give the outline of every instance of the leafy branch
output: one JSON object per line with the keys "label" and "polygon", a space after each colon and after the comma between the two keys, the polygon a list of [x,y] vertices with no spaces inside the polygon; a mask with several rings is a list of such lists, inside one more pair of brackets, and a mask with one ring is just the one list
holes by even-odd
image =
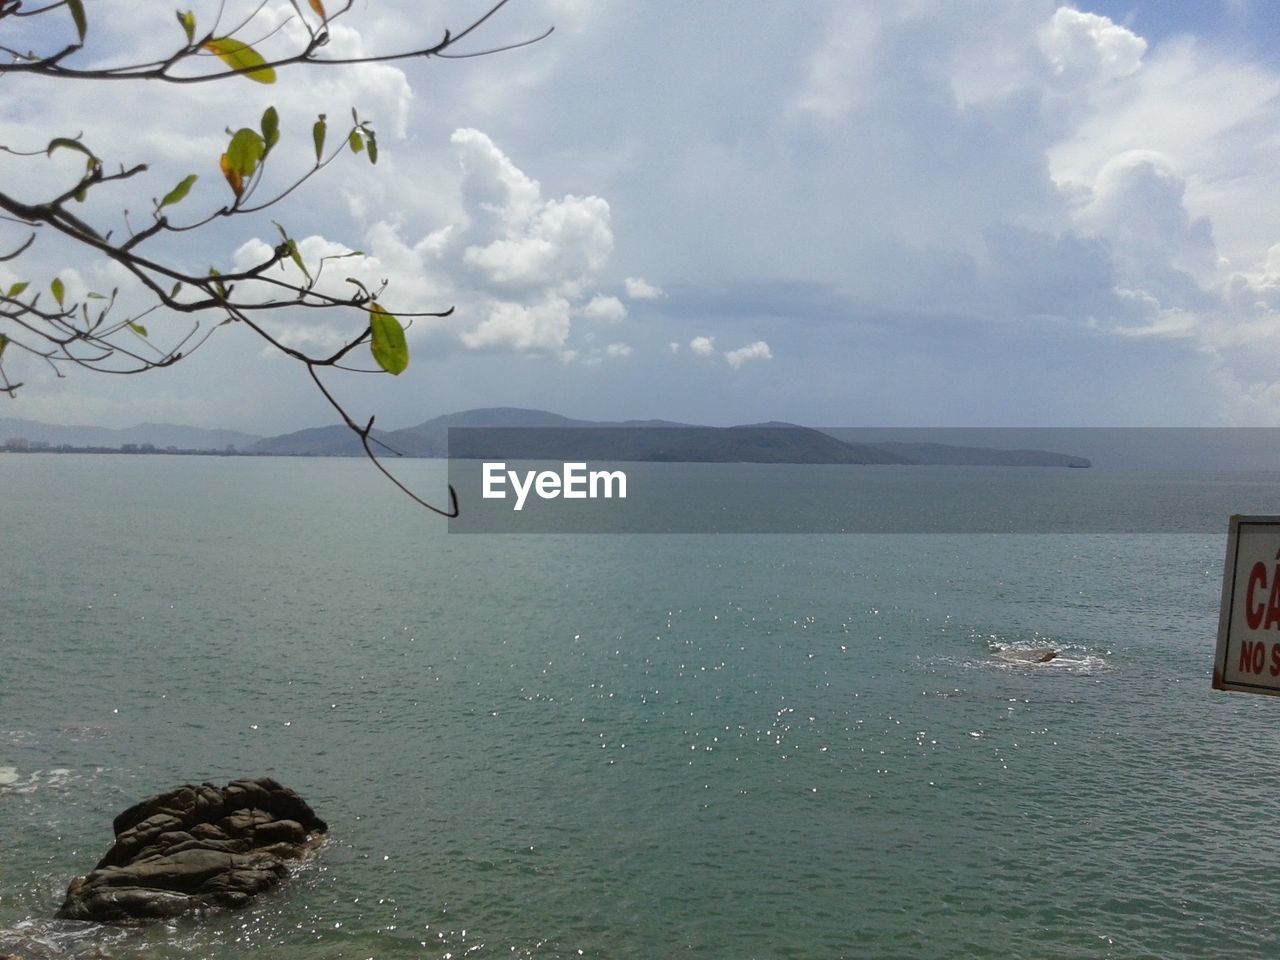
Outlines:
{"label": "leafy branch", "polygon": [[[236,324],[251,331],[273,349],[304,366],[317,389],[359,439],[366,455],[393,483],[420,505],[445,516],[457,516],[457,497],[451,486],[446,509],[427,503],[390,474],[373,449],[373,418],[358,424],[321,376],[329,368],[401,374],[410,364],[405,328],[417,318],[447,318],[453,310],[390,310],[381,303],[388,281],[371,288],[353,276],[346,279],[352,291],[338,294],[323,279],[334,260],[362,256],[357,250],[308,262],[286,227],[273,220],[279,239],[264,260],[234,272],[192,271],[173,260],[169,238],[205,229],[217,221],[260,214],[280,204],[344,154],[364,155],[372,165],[379,159],[374,125],[355,111],[331,142],[329,118],[320,113],[310,129],[311,165],[270,191],[265,175],[282,146],[279,113],[268,106],[256,125],[230,130],[216,164],[230,196],[222,204],[187,218],[179,216],[201,174],[188,173],[151,202],[150,221],[135,230],[125,212],[123,230],[93,221],[84,201],[148,173],[147,163],[110,167],[81,136],[56,136],[45,145],[0,145],[0,152],[37,164],[65,151],[83,157],[83,170],[43,198],[21,198],[0,185],[0,218],[27,233],[0,256],[13,271],[43,238],[58,239],[118,264],[141,288],[151,302],[141,310],[125,310],[119,289],[71,295],[60,275],[39,286],[23,278],[0,290],[0,392],[12,397],[24,385],[7,374],[5,360],[21,352],[47,364],[60,378],[66,365],[127,376],[174,365],[205,343],[218,326]],[[76,39],[36,53],[0,45],[0,76],[30,74],[61,79],[109,81],[146,79],[177,84],[216,81],[239,77],[267,85],[276,82],[276,70],[294,66],[325,67],[416,58],[479,56],[524,46],[549,34],[472,52],[454,51],[510,1],[497,0],[455,34],[447,31],[438,43],[408,51],[349,58],[324,58],[332,24],[353,7],[349,0],[330,13],[321,0],[289,1],[304,40],[299,48],[268,58],[240,37],[250,34],[263,11],[265,0],[244,19],[223,30],[223,7],[211,28],[201,31],[191,10],[175,12],[183,41],[159,61],[86,67],[76,64],[91,29],[82,0],[59,0],[29,8],[22,0],[0,0],[0,28],[6,19],[67,16]],[[266,324],[280,310],[338,310],[359,317],[358,331],[333,352],[310,351],[287,343]],[[153,317],[186,317],[183,329],[162,339],[152,335]],[[350,366],[352,351],[367,344],[373,369]],[[192,66],[213,61],[220,67],[190,72]],[[50,26],[40,36],[57,36]]]}
{"label": "leafy branch", "polygon": [[[330,26],[353,8],[354,0],[348,0],[330,15],[321,0],[308,0],[309,14],[305,14],[295,0],[289,0],[298,21],[304,26],[307,39],[298,50],[268,58],[237,36],[254,24],[266,6],[265,0],[245,19],[227,31],[220,30],[218,21],[207,32],[198,31],[194,12],[177,10],[176,17],[187,41],[162,60],[88,68],[68,65],[68,61],[83,50],[88,30],[83,0],[64,0],[31,10],[25,10],[23,0],[0,0],[0,18],[38,16],[65,7],[70,14],[78,39],[44,53],[24,52],[0,44],[0,52],[11,57],[11,62],[0,65],[0,73],[31,73],[67,79],[92,80],[158,80],[173,83],[204,83],[242,74],[262,84],[275,82],[275,69],[298,65],[330,67],[426,58],[465,59],[508,51],[536,43],[550,35],[552,27],[537,36],[470,52],[453,52],[453,48],[480,28],[511,0],[500,0],[456,33],[446,30],[441,40],[432,45],[398,52],[352,57],[325,57],[320,55],[331,39]],[[179,67],[210,56],[220,59],[225,68],[188,74],[174,71]]]}

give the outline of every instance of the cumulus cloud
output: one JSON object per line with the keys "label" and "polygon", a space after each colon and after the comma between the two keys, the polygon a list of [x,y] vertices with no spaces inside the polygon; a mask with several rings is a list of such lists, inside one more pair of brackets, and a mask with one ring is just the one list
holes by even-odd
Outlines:
{"label": "cumulus cloud", "polygon": [[1038,35],[1040,49],[1056,74],[1073,79],[1083,77],[1095,80],[1110,81],[1130,76],[1140,70],[1147,47],[1146,41],[1126,28],[1114,23],[1108,17],[1063,6],[1059,8]]}
{"label": "cumulus cloud", "polygon": [[772,359],[773,355],[768,344],[762,340],[731,351],[726,352],[724,356],[729,365],[735,369],[740,368],[744,362],[755,360],[765,360]]}
{"label": "cumulus cloud", "polygon": [[[390,281],[385,304],[428,304],[427,309],[454,305],[454,314],[447,319],[419,319],[409,334],[414,338],[445,331],[465,349],[543,354],[573,361],[579,354],[570,344],[574,318],[615,325],[625,321],[628,311],[619,298],[598,293],[588,299],[584,291],[600,277],[613,249],[609,204],[596,196],[545,197],[539,182],[522,171],[486,134],[472,128],[457,129],[449,139],[461,171],[457,217],[415,239],[407,237],[405,224],[381,219],[365,231],[365,258],[345,261],[332,282],[354,275],[375,290],[384,278]],[[342,252],[338,245],[317,236],[301,241],[303,257],[313,264],[320,255]],[[244,247],[238,259],[250,263],[270,255],[270,246],[258,240]]]}
{"label": "cumulus cloud", "polygon": [[597,366],[607,361],[626,358],[633,353],[633,349],[629,344],[621,342],[614,342],[602,347],[590,347],[586,349],[565,350],[560,353],[560,359],[566,364],[576,363],[588,367]]}
{"label": "cumulus cloud", "polygon": [[[580,303],[583,287],[605,267],[614,246],[608,203],[598,196],[545,198],[538,182],[524,173],[483,132],[463,127],[450,137],[463,172],[462,193],[468,220],[435,244],[440,267],[462,267],[470,288],[454,289],[473,304],[467,315],[484,317],[472,327],[464,317],[459,339],[466,346],[530,351],[564,347],[570,334],[572,309]],[[581,309],[591,319],[621,322],[626,312],[617,299],[596,297]]]}
{"label": "cumulus cloud", "polygon": [[621,323],[627,316],[627,309],[617,297],[596,294],[582,310],[582,316],[587,319],[609,324]]}
{"label": "cumulus cloud", "polygon": [[525,304],[508,301],[493,301],[489,307],[487,315],[476,328],[461,332],[460,337],[464,345],[473,349],[507,347],[517,351],[550,350],[565,345],[570,328],[570,303],[562,297],[550,296],[537,303]]}
{"label": "cumulus cloud", "polygon": [[648,282],[644,278],[634,277],[627,277],[624,282],[626,295],[632,300],[654,300],[662,298],[665,294],[661,288]]}
{"label": "cumulus cloud", "polygon": [[702,336],[697,336],[692,339],[689,344],[690,350],[696,355],[702,357],[709,357],[715,354],[714,337]]}
{"label": "cumulus cloud", "polygon": [[[737,369],[748,361],[771,359],[773,355],[769,346],[765,341],[760,340],[737,349],[724,352],[722,356],[732,368]],[[712,358],[717,356],[714,337],[706,336],[696,336],[689,343],[689,349],[695,356],[703,358]],[[679,353],[680,345],[673,342],[668,344],[668,350],[673,354]]]}
{"label": "cumulus cloud", "polygon": [[1280,311],[1280,243],[1270,248],[1264,261],[1258,269],[1233,273],[1225,286],[1225,295],[1232,306],[1244,315],[1265,313],[1271,311]]}
{"label": "cumulus cloud", "polygon": [[1219,264],[1210,224],[1206,218],[1191,218],[1184,203],[1186,184],[1166,157],[1151,151],[1129,151],[1114,158],[1103,167],[1094,185],[1090,201],[1078,213],[1076,221],[1084,233],[1106,239],[1125,286],[1145,289],[1167,306],[1195,306],[1202,300],[1201,289],[1216,281]]}
{"label": "cumulus cloud", "polygon": [[464,172],[463,193],[472,214],[471,239],[463,251],[463,262],[474,269],[480,282],[516,293],[553,286],[565,293],[577,293],[583,283],[606,265],[613,247],[609,205],[596,196],[544,199],[538,182],[521,172],[485,134],[473,129],[459,129],[451,138]]}

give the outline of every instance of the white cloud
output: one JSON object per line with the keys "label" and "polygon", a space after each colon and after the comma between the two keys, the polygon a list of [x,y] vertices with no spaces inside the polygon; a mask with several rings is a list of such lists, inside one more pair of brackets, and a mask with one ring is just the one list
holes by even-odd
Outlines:
{"label": "white cloud", "polygon": [[520,351],[538,351],[562,347],[567,340],[570,327],[570,303],[563,298],[552,296],[536,304],[528,305],[507,301],[491,301],[485,318],[475,329],[462,332],[460,337],[464,345],[474,349],[504,347]]}
{"label": "white cloud", "polygon": [[612,358],[623,358],[629,356],[632,352],[632,347],[625,343],[610,343],[605,349],[606,355]]}
{"label": "white cloud", "polygon": [[1194,292],[1190,280],[1206,288],[1217,280],[1218,257],[1208,219],[1192,219],[1184,204],[1186,181],[1176,173],[1167,157],[1151,151],[1130,151],[1113,158],[1100,171],[1089,202],[1075,217],[1083,232],[1106,239],[1125,282],[1153,293],[1168,306]]}
{"label": "white cloud", "polygon": [[715,354],[714,341],[714,337],[698,336],[692,339],[689,344],[690,350],[696,355],[702,357],[709,357]]}
{"label": "white cloud", "polygon": [[656,300],[665,296],[664,291],[659,287],[648,282],[644,278],[632,277],[627,277],[624,282],[626,295],[632,300]]}
{"label": "white cloud", "polygon": [[507,235],[484,244],[467,246],[463,262],[476,268],[483,282],[522,290],[555,282],[573,289],[585,276],[598,272],[607,261],[612,248],[608,205],[596,197],[579,198],[571,197],[547,202],[534,218],[523,224],[507,223]]}
{"label": "white cloud", "polygon": [[608,324],[615,324],[620,323],[627,318],[627,308],[617,297],[596,294],[581,311],[583,318]]}
{"label": "white cloud", "polygon": [[752,360],[765,360],[772,359],[773,355],[768,344],[762,340],[725,353],[725,358],[731,367],[738,369],[746,362]]}
{"label": "white cloud", "polygon": [[1274,225],[1280,221],[1280,144],[1274,136],[1276,104],[1280,101],[1280,73],[1239,57],[1185,40],[1167,41],[1147,56],[1143,70],[1122,83],[1112,95],[1081,116],[1075,126],[1048,149],[1053,179],[1072,191],[1092,186],[1107,163],[1130,151],[1151,151],[1167,158],[1186,182],[1186,204],[1193,217],[1211,216],[1216,240],[1222,254],[1240,267],[1260,260],[1280,236]]}
{"label": "white cloud", "polygon": [[673,355],[678,353],[680,349],[680,343],[672,341],[668,343],[668,351]]}
{"label": "white cloud", "polygon": [[553,285],[575,292],[579,285],[604,267],[613,249],[609,204],[596,196],[543,199],[540,184],[520,171],[486,135],[474,129],[458,129],[451,138],[464,173],[463,195],[471,221],[466,230],[470,237],[462,261],[475,269],[481,282],[520,291]]}
{"label": "white cloud", "polygon": [[[365,231],[363,258],[344,260],[317,288],[338,297],[349,296],[354,290],[344,279],[352,275],[375,290],[388,281],[382,303],[402,317],[413,310],[439,310],[453,304],[456,312],[448,319],[418,318],[409,333],[414,339],[449,331],[464,349],[548,354],[576,360],[577,352],[569,349],[573,317],[614,325],[626,319],[628,309],[617,297],[598,294],[586,300],[583,291],[605,268],[613,244],[608,203],[597,197],[544,198],[540,184],[520,170],[485,134],[473,129],[459,129],[450,138],[461,169],[457,220],[438,226],[416,240],[407,239],[405,224],[382,219]],[[346,252],[347,247],[318,236],[299,241],[302,256],[313,268],[321,256]],[[236,266],[245,267],[270,256],[271,247],[261,240],[241,245]],[[281,269],[296,272],[290,263]]]}
{"label": "white cloud", "polygon": [[1041,50],[1057,75],[1068,77],[1084,77],[1091,80],[1112,81],[1130,76],[1140,70],[1147,47],[1146,41],[1126,28],[1116,24],[1107,17],[1061,6],[1040,32],[1038,38]]}

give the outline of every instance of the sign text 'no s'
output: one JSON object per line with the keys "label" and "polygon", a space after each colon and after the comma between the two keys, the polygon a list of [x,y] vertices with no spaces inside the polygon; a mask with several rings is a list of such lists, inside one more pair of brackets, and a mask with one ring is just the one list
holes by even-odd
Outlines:
{"label": "sign text 'no s'", "polygon": [[1212,684],[1214,689],[1280,695],[1280,516],[1233,516],[1230,521],[1223,583],[1219,629],[1214,663]]}

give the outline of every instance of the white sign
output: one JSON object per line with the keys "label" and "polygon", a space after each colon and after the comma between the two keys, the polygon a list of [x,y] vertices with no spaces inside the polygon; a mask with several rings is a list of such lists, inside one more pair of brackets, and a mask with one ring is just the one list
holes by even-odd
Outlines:
{"label": "white sign", "polygon": [[1280,516],[1237,516],[1230,519],[1222,592],[1220,619],[1212,681],[1213,689],[1280,695]]}

